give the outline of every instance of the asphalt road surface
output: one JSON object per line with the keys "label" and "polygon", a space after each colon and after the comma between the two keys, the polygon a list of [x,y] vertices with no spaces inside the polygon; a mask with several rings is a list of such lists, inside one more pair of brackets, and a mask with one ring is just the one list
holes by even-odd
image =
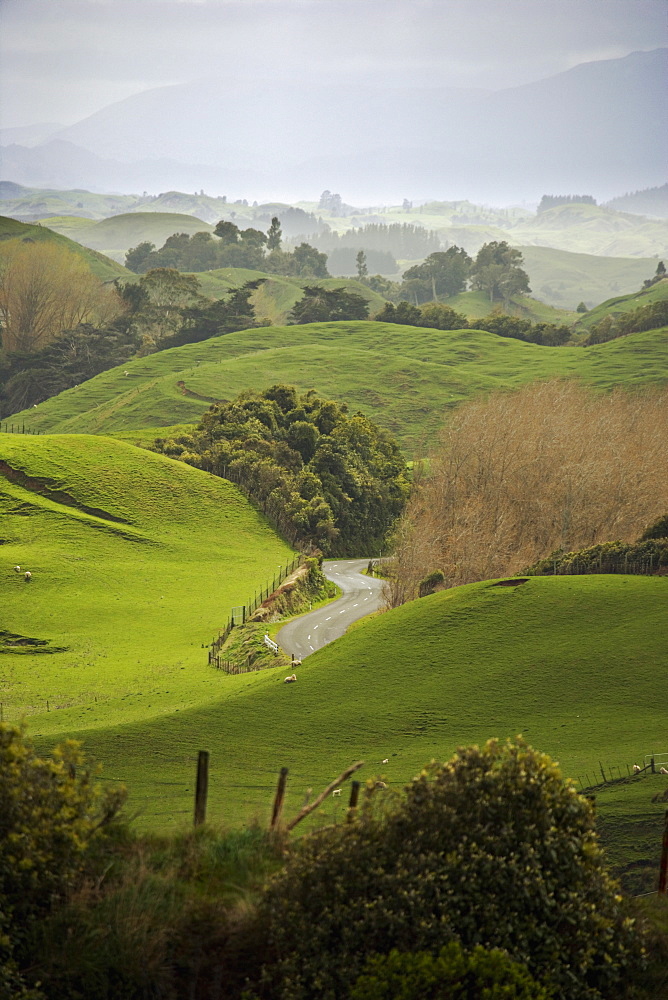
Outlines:
{"label": "asphalt road surface", "polygon": [[361,575],[368,565],[369,559],[327,560],[323,564],[323,571],[326,577],[338,585],[342,592],[342,596],[324,607],[293,620],[284,626],[276,636],[276,641],[285,652],[301,659],[343,635],[351,623],[378,610],[382,604],[383,580]]}

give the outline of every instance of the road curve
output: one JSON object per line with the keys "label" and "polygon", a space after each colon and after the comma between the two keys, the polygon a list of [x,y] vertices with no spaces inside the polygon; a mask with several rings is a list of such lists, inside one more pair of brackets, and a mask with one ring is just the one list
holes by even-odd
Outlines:
{"label": "road curve", "polygon": [[342,592],[342,596],[324,607],[297,618],[285,625],[277,634],[276,640],[285,652],[301,659],[343,635],[351,623],[372,613],[380,608],[383,602],[382,594],[384,586],[384,580],[362,575],[369,562],[368,558],[330,560],[323,563],[323,571],[326,577],[338,585]]}

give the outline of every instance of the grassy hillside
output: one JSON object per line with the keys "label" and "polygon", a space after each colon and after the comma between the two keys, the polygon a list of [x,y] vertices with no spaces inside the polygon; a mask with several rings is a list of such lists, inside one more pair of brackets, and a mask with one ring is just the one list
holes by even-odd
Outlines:
{"label": "grassy hillside", "polygon": [[668,278],[647,289],[609,299],[603,302],[580,317],[577,327],[587,329],[599,322],[607,315],[614,315],[633,311],[638,308],[649,305],[655,302],[662,301],[668,298]]}
{"label": "grassy hillside", "polygon": [[653,258],[634,258],[599,256],[542,246],[518,246],[524,257],[524,267],[530,278],[530,284],[534,296],[551,305],[572,310],[582,301],[590,308],[614,295],[633,293],[642,287],[643,281],[654,274],[657,261]]}
{"label": "grassy hillside", "polygon": [[[175,713],[219,697],[222,677],[208,666],[206,646],[226,621],[233,606],[245,604],[293,555],[232,484],[121,442],[81,435],[31,437],[2,433],[0,437],[0,574],[2,703],[5,721],[41,715],[49,704],[46,727],[60,732],[120,724]],[[33,574],[30,584],[13,570],[15,563]]]}
{"label": "grassy hillside", "polygon": [[[534,323],[543,322],[559,325],[569,325],[574,322],[578,314],[570,310],[555,307],[530,296],[516,295],[503,305],[502,311],[529,320]],[[490,303],[488,294],[482,291],[467,291],[447,299],[447,305],[464,314],[470,322],[484,318],[496,309],[500,309],[500,303]]]}
{"label": "grassy hillside", "polygon": [[100,251],[123,264],[127,250],[143,242],[151,242],[158,248],[162,247],[167,238],[176,233],[213,232],[213,226],[191,215],[163,212],[159,213],[145,211],[115,215],[100,221],[76,220],[71,217],[61,220],[57,218],[44,218],[40,224],[76,240],[86,247]]}
{"label": "grassy hillside", "polygon": [[[667,622],[668,581],[660,578],[595,576],[535,578],[520,586],[496,586],[489,581],[443,592],[366,621],[304,662],[295,685],[283,685],[284,670],[221,679],[216,700],[172,715],[165,713],[144,724],[134,720],[111,728],[90,723],[83,734],[89,748],[104,762],[107,775],[130,783],[132,805],[143,809],[142,824],[156,828],[190,820],[196,750],[211,751],[210,814],[214,822],[266,821],[276,774],[281,765],[290,767],[287,814],[297,811],[308,787],[317,790],[354,760],[366,761],[361,777],[381,772],[393,788],[410,779],[428,759],[446,759],[457,745],[523,733],[532,744],[560,760],[566,773],[574,776],[604,766],[630,764],[665,746],[665,711],[659,694],[662,674],[668,664]],[[623,798],[627,836],[633,812],[640,812],[648,828],[636,831],[635,854],[651,851],[652,837],[659,843],[664,804],[650,804],[651,795],[667,784],[659,775],[638,780],[615,794],[616,810]],[[35,731],[51,737],[77,729],[77,713],[65,710],[33,717]],[[330,799],[320,817],[321,822],[341,812],[341,803]],[[612,842],[623,836],[617,822],[613,822]],[[164,682],[156,675],[155,688],[172,686]]]}
{"label": "grassy hillside", "polygon": [[35,242],[51,242],[83,258],[92,272],[103,281],[110,281],[120,277],[135,279],[134,275],[121,265],[98,252],[87,248],[59,233],[39,224],[26,224],[10,218],[0,216],[0,258],[11,250],[19,241],[28,240]]}
{"label": "grassy hillside", "polygon": [[263,389],[279,381],[294,384],[301,392],[311,388],[359,409],[396,436],[408,457],[428,450],[449,409],[481,393],[516,387],[536,379],[579,377],[601,389],[663,384],[668,376],[668,339],[666,330],[641,333],[586,349],[579,347],[548,348],[503,338],[481,331],[444,331],[368,322],[342,322],[249,330],[166,351],[125,364],[7,420],[26,423],[31,429],[62,433],[115,433],[196,421],[214,399],[231,399],[243,388]]}

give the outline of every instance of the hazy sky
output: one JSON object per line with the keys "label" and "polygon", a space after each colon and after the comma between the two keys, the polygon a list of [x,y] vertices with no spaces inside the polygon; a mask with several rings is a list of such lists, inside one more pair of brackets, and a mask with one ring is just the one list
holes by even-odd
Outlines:
{"label": "hazy sky", "polygon": [[246,80],[282,75],[307,82],[315,74],[333,79],[375,77],[392,83],[418,78],[421,83],[500,89],[544,77],[587,61],[618,57],[635,50],[649,50],[668,44],[668,0],[0,0],[0,123],[4,128],[52,121],[70,125],[108,104],[149,88],[215,76],[225,83],[242,87]]}

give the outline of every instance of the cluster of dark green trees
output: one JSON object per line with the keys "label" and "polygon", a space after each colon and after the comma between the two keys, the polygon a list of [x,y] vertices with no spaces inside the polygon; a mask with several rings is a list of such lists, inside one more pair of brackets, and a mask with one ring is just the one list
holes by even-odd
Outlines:
{"label": "cluster of dark green trees", "polygon": [[361,413],[348,414],[346,405],[320,398],[313,389],[300,397],[292,386],[275,385],[263,392],[246,391],[231,402],[212,405],[193,434],[175,439],[157,439],[153,449],[238,483],[291,543],[316,547],[328,555],[355,555],[376,550],[383,544],[386,534],[404,508],[409,489],[406,464],[395,442]]}
{"label": "cluster of dark green trees", "polygon": [[291,252],[281,251],[282,233],[279,217],[273,217],[269,229],[266,233],[254,228],[241,229],[231,221],[221,220],[216,226],[213,234],[202,232],[193,234],[177,233],[168,238],[162,248],[158,249],[151,242],[143,242],[127,252],[124,266],[140,275],[157,268],[166,268],[186,272],[200,272],[226,267],[244,268],[300,277],[328,277],[327,256],[306,243],[302,243]]}
{"label": "cluster of dark green trees", "polygon": [[469,282],[473,289],[484,291],[488,295],[490,302],[506,301],[515,294],[530,292],[528,276],[522,267],[523,259],[521,252],[504,241],[493,241],[482,246],[473,260],[464,249],[455,246],[429,255],[424,262],[408,269],[403,275],[402,296],[417,305],[421,303],[459,294],[465,290]]}
{"label": "cluster of dark green trees", "polygon": [[545,346],[561,346],[570,340],[572,331],[568,326],[545,323],[533,323],[528,320],[501,313],[492,312],[486,317],[469,322],[465,316],[443,302],[431,302],[418,307],[404,300],[395,305],[388,302],[374,318],[378,321],[445,330],[456,330],[469,329],[484,330],[503,337],[507,337]]}
{"label": "cluster of dark green trees", "polygon": [[[341,234],[336,232],[318,233],[306,237],[307,241],[329,255],[331,269],[338,273],[348,273],[338,271],[335,260],[345,260],[349,262],[352,255],[362,249],[366,255],[370,269],[381,273],[392,274],[397,271],[396,259],[411,260],[424,258],[440,249],[440,239],[436,233],[419,225],[407,223],[369,223],[351,229]],[[352,268],[349,273],[354,273]]]}

